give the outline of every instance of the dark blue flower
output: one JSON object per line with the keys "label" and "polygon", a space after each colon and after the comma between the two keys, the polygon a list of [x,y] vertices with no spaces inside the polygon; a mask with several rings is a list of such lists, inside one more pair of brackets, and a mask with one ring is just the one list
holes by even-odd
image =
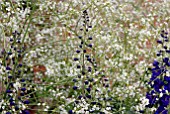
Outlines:
{"label": "dark blue flower", "polygon": [[90,94],[91,89],[90,88],[86,88],[86,89]]}
{"label": "dark blue flower", "polygon": [[15,106],[15,110],[19,110],[19,107],[17,106]]}
{"label": "dark blue flower", "polygon": [[166,94],[162,94],[164,95],[159,99],[161,107],[162,106],[167,107],[169,104],[170,100],[170,96]]}
{"label": "dark blue flower", "polygon": [[167,49],[167,46],[164,46],[164,49]]}
{"label": "dark blue flower", "polygon": [[105,87],[109,87],[109,84],[106,84]]}
{"label": "dark blue flower", "polygon": [[81,37],[83,36],[78,36],[79,39],[83,38]]}
{"label": "dark blue flower", "polygon": [[165,43],[166,42],[170,41],[168,39],[164,39]]}
{"label": "dark blue flower", "polygon": [[158,67],[158,66],[152,69],[152,76],[158,76],[163,73],[165,72],[165,67]]}
{"label": "dark blue flower", "polygon": [[154,59],[153,66],[157,67],[159,64],[159,62],[155,60]]}
{"label": "dark blue flower", "polygon": [[25,79],[22,79],[19,81],[24,82],[25,82]]}
{"label": "dark blue flower", "polygon": [[73,86],[73,89],[76,90],[79,88],[77,86]]}
{"label": "dark blue flower", "polygon": [[146,97],[149,101],[149,104],[145,106],[150,108],[152,107],[153,107],[153,106],[156,102],[156,98],[159,98],[155,95],[153,95],[154,91],[150,93],[148,92],[147,91]]}
{"label": "dark blue flower", "polygon": [[91,95],[86,95],[87,98],[91,99]]}
{"label": "dark blue flower", "polygon": [[74,61],[78,61],[79,59],[78,58],[74,58]]}
{"label": "dark blue flower", "polygon": [[161,37],[164,38],[164,34],[161,34]]}
{"label": "dark blue flower", "polygon": [[161,54],[161,52],[159,52],[155,55],[160,56]]}
{"label": "dark blue flower", "polygon": [[166,50],[167,53],[170,53],[170,50]]}
{"label": "dark blue flower", "polygon": [[82,48],[82,45],[79,45],[79,48]]}
{"label": "dark blue flower", "polygon": [[91,57],[89,55],[85,55],[86,59],[87,58]]}
{"label": "dark blue flower", "polygon": [[92,44],[87,45],[91,48],[92,48]]}
{"label": "dark blue flower", "polygon": [[90,40],[92,40],[92,37],[87,38]]}
{"label": "dark blue flower", "polygon": [[14,106],[16,104],[14,102],[10,102],[10,106]]}
{"label": "dark blue flower", "polygon": [[12,55],[12,52],[8,52],[8,55]]}
{"label": "dark blue flower", "polygon": [[168,110],[164,110],[161,114],[168,114]]}
{"label": "dark blue flower", "polygon": [[144,110],[140,110],[139,113],[144,113]]}
{"label": "dark blue flower", "polygon": [[14,41],[12,40],[14,39],[10,38],[10,42]]}
{"label": "dark blue flower", "polygon": [[168,84],[164,84],[164,89],[169,91],[167,92],[170,92],[170,82],[166,83]]}
{"label": "dark blue flower", "polygon": [[76,80],[74,77],[73,82],[77,82],[77,78]]}
{"label": "dark blue flower", "polygon": [[22,97],[18,96],[18,100],[21,100],[21,98]]}
{"label": "dark blue flower", "polygon": [[168,35],[168,32],[163,33],[166,35]]}
{"label": "dark blue flower", "polygon": [[21,88],[21,91],[26,91],[26,88]]}
{"label": "dark blue flower", "polygon": [[91,62],[91,58],[87,58],[87,61]]}
{"label": "dark blue flower", "polygon": [[[163,114],[160,112],[164,112],[165,111],[166,112],[166,108],[165,110],[164,106],[159,106],[155,113],[153,114]],[[167,113],[165,113],[165,114],[166,114]]]}
{"label": "dark blue flower", "polygon": [[6,90],[6,93],[12,93],[12,91],[10,90]]}
{"label": "dark blue flower", "polygon": [[17,66],[22,67],[22,64],[21,63]]}
{"label": "dark blue flower", "polygon": [[153,88],[154,88],[156,92],[160,92],[159,89],[161,89],[164,84],[164,82],[158,78],[154,80]]}
{"label": "dark blue flower", "polygon": [[10,97],[9,102],[12,102],[13,100],[13,98],[11,98]]}
{"label": "dark blue flower", "polygon": [[97,103],[93,101],[92,100],[91,104],[94,105]]}
{"label": "dark blue flower", "polygon": [[164,76],[164,80],[168,82],[170,82],[170,77],[168,76]]}
{"label": "dark blue flower", "polygon": [[163,57],[163,62],[166,64],[168,64],[169,59],[170,58],[166,57],[164,59]]}
{"label": "dark blue flower", "polygon": [[76,50],[77,53],[80,53],[80,50]]}
{"label": "dark blue flower", "polygon": [[6,70],[10,70],[12,69],[8,66],[7,65]]}
{"label": "dark blue flower", "polygon": [[164,43],[160,40],[157,40],[158,45],[159,44],[163,44]]}
{"label": "dark blue flower", "polygon": [[29,100],[25,100],[24,103],[25,104],[29,104],[30,103]]}
{"label": "dark blue flower", "polygon": [[82,71],[82,75],[85,75],[86,74],[85,71]]}
{"label": "dark blue flower", "polygon": [[22,92],[19,94],[22,96],[26,95]]}
{"label": "dark blue flower", "polygon": [[12,79],[12,76],[8,76],[9,79]]}
{"label": "dark blue flower", "polygon": [[27,110],[23,110],[22,113],[25,114],[29,114],[31,113]]}
{"label": "dark blue flower", "polygon": [[77,69],[80,69],[82,67],[79,65],[77,65]]}
{"label": "dark blue flower", "polygon": [[78,99],[81,99],[82,98],[81,94],[79,97],[78,95]]}
{"label": "dark blue flower", "polygon": [[86,80],[84,83],[87,85],[90,83]]}
{"label": "dark blue flower", "polygon": [[73,114],[73,111],[71,110],[68,111],[69,114]]}

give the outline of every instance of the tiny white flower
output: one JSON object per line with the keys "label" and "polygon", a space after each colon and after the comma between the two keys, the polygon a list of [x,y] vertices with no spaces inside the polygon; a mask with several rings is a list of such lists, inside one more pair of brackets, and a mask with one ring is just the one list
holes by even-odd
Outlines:
{"label": "tiny white flower", "polygon": [[17,83],[14,83],[14,87],[18,92],[19,88],[21,88],[21,84],[19,82],[15,82]]}
{"label": "tiny white flower", "polygon": [[44,111],[48,111],[48,109],[44,109]]}
{"label": "tiny white flower", "polygon": [[160,97],[164,96],[163,95],[162,91],[159,96]]}

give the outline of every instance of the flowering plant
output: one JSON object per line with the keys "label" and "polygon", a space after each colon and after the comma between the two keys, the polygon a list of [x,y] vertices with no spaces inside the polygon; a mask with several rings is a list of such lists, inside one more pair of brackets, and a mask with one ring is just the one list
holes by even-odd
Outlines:
{"label": "flowering plant", "polygon": [[32,94],[31,93],[31,86],[27,84],[29,84],[29,79],[26,77],[29,73],[29,71],[25,64],[23,63],[22,59],[24,55],[24,51],[25,49],[24,44],[23,46],[21,42],[20,33],[17,31],[15,31],[12,36],[9,40],[9,44],[6,48],[2,50],[1,55],[1,67],[0,65],[1,71],[1,94],[0,109],[2,113],[10,114],[15,113],[20,113],[27,114],[29,113],[27,109],[28,109],[28,105],[30,102],[30,100],[29,99]]}
{"label": "flowering plant", "polygon": [[146,94],[146,98],[150,101],[146,104],[146,107],[154,109],[154,114],[168,114],[170,98],[169,91],[170,93],[170,88],[169,65],[170,67],[169,55],[170,51],[168,45],[169,42],[168,33],[163,30],[162,32],[161,30],[161,39],[158,39],[157,42],[161,49],[160,49],[156,55],[157,55],[157,59],[155,60],[154,61],[152,65],[153,65],[153,67],[152,69],[148,69],[150,70],[152,74],[150,79],[148,83],[149,84],[150,92],[149,90]]}
{"label": "flowering plant", "polygon": [[98,0],[0,0],[0,49],[2,52],[0,59],[1,66],[0,73],[0,107],[2,114],[11,113],[29,113],[34,114],[39,113],[44,114],[48,113],[53,114],[64,113],[62,114],[73,113],[101,113],[130,114],[148,111],[149,109],[144,110],[145,106],[152,107],[150,111],[160,113],[168,113],[168,106],[169,81],[168,73],[169,61],[168,57],[169,49],[165,30],[161,33],[164,40],[158,40],[158,44],[161,49],[157,55],[158,59],[153,62],[153,69],[149,69],[152,73],[146,97],[144,97],[147,89],[146,80],[150,80],[145,75],[146,67],[151,66],[151,61],[155,56],[153,52],[157,46],[152,40],[156,38],[162,28],[168,28],[169,20],[169,1],[163,0]]}

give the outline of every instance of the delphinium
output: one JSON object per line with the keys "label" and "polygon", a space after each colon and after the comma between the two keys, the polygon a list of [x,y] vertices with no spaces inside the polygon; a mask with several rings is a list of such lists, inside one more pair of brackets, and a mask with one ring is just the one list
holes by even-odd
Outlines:
{"label": "delphinium", "polygon": [[25,47],[22,42],[21,39],[20,33],[17,31],[16,31],[12,33],[12,35],[7,43],[7,46],[2,50],[1,55],[0,67],[1,71],[0,72],[1,76],[0,77],[1,79],[0,84],[1,82],[0,101],[0,109],[2,113],[3,114],[29,114],[28,108],[30,108],[28,106],[30,102],[30,100],[29,98],[34,94],[31,94],[32,90],[31,92],[32,86],[28,84],[30,80],[31,79],[26,78],[26,74],[27,75],[29,71],[25,64],[23,63],[22,59],[24,56]]}
{"label": "delphinium", "polygon": [[[152,66],[153,64],[153,68],[149,68],[149,71],[151,71],[151,77],[148,83],[149,85],[149,90],[146,94],[146,98],[147,98],[149,102],[148,103],[147,102],[145,107],[150,108],[151,108],[154,114],[167,114],[169,113],[169,109],[170,95],[169,96],[170,88],[170,73],[169,68],[170,64],[169,57],[170,50],[169,43],[168,32],[165,32],[164,30],[162,31],[161,32],[161,39],[158,39],[157,42],[159,47],[161,48],[156,55],[157,57],[158,58],[154,60]],[[143,110],[139,112],[144,112]]]}
{"label": "delphinium", "polygon": [[73,113],[77,114],[84,113],[109,113],[109,110],[110,112],[112,108],[110,105],[109,101],[112,101],[112,98],[109,97],[109,81],[107,77],[105,75],[105,71],[102,70],[97,63],[95,59],[95,49],[93,41],[92,43],[93,38],[90,34],[90,30],[92,29],[92,25],[90,25],[90,21],[88,13],[88,10],[84,10],[82,15],[83,21],[82,25],[83,25],[80,29],[80,34],[78,37],[80,44],[75,52],[78,53],[74,55],[74,64],[76,64],[77,71],[78,73],[77,77],[73,79],[74,85],[75,86],[72,87],[73,91],[71,97],[75,98],[72,100],[74,101],[69,107],[68,105],[69,113],[69,114],[73,114]]}

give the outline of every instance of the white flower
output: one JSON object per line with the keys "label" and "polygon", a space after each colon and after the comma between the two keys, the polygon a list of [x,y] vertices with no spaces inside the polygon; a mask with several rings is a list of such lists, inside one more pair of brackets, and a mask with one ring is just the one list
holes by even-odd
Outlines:
{"label": "white flower", "polygon": [[106,107],[106,110],[111,110],[111,107]]}
{"label": "white flower", "polygon": [[48,109],[44,109],[44,111],[48,111]]}
{"label": "white flower", "polygon": [[163,95],[162,91],[159,96],[160,97],[164,96]]}
{"label": "white flower", "polygon": [[21,88],[21,84],[19,82],[15,82],[17,83],[14,83],[14,88],[18,91],[19,88]]}

